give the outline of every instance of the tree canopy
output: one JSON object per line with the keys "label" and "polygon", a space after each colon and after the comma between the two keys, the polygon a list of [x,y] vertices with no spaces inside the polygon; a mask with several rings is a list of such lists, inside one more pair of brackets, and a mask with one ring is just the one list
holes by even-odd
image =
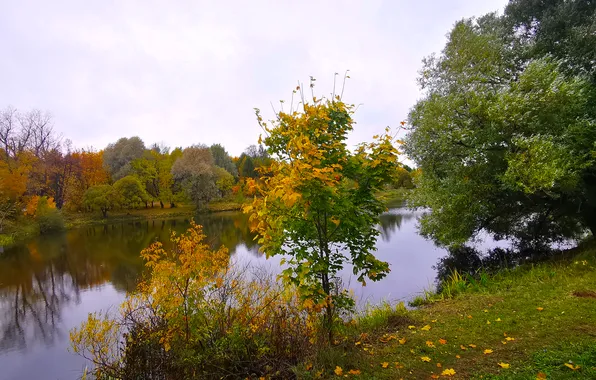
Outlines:
{"label": "tree canopy", "polygon": [[[422,233],[445,245],[460,245],[475,237],[483,229],[496,237],[514,239],[521,248],[544,246],[554,241],[575,237],[586,228],[596,234],[596,121],[593,102],[594,82],[580,59],[572,57],[575,47],[560,48],[549,39],[561,40],[560,33],[569,34],[569,44],[584,44],[572,35],[592,26],[580,22],[586,18],[573,16],[582,2],[540,2],[521,0],[512,2],[503,16],[490,14],[477,19],[462,20],[455,25],[441,54],[425,59],[419,81],[426,95],[413,108],[409,116],[411,129],[406,142],[406,152],[421,170],[413,204],[430,208],[431,212],[421,218]],[[562,21],[564,32],[554,27],[553,14]],[[583,9],[594,14],[594,5]]]}

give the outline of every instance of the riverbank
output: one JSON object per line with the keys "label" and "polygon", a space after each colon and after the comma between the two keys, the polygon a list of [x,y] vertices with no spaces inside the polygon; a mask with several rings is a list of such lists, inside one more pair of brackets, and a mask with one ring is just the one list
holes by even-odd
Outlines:
{"label": "riverbank", "polygon": [[[197,214],[196,208],[193,205],[181,204],[174,208],[166,207],[165,208],[157,207],[127,210],[118,210],[108,212],[108,216],[104,218],[98,213],[89,213],[63,212],[64,222],[64,227],[66,230],[85,226],[117,223],[133,221],[184,218],[189,218]],[[32,218],[21,217],[20,219],[7,225],[6,234],[0,234],[0,246],[8,246],[38,235],[39,235],[39,228],[36,222]],[[243,204],[231,201],[220,201],[209,203],[206,212],[240,211]]]}
{"label": "riverbank", "polygon": [[352,325],[347,326],[342,338],[335,347],[319,352],[313,360],[303,364],[297,369],[301,378],[338,378],[338,375],[357,378],[378,379],[478,378],[489,379],[561,379],[596,378],[596,241],[567,252],[562,258],[537,265],[527,265],[473,281],[453,277],[450,287],[457,290],[450,299],[447,294],[438,295],[433,303],[414,310],[407,310],[403,305],[396,307],[384,306],[371,308]]}

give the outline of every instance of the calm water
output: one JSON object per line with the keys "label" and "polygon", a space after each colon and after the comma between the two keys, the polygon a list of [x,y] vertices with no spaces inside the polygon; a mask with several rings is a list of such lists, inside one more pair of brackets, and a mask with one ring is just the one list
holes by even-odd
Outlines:
{"label": "calm water", "polygon": [[[0,380],[26,380],[31,379],[70,380],[79,379],[86,360],[68,352],[68,331],[82,322],[90,312],[116,307],[124,299],[126,291],[134,288],[139,275],[143,270],[143,263],[139,256],[141,250],[155,240],[166,241],[172,229],[181,233],[188,227],[188,219],[126,223],[72,230],[62,234],[40,237],[25,244],[7,249],[0,253]],[[377,256],[391,264],[391,273],[384,280],[361,287],[345,271],[344,282],[351,285],[361,306],[368,302],[407,300],[432,284],[436,275],[432,267],[444,252],[416,234],[417,214],[404,209],[392,209],[382,217]],[[246,216],[238,213],[222,213],[199,218],[210,241],[215,246],[226,245],[237,260],[268,266],[275,272],[279,270],[278,260],[267,260],[260,255],[247,226]]]}

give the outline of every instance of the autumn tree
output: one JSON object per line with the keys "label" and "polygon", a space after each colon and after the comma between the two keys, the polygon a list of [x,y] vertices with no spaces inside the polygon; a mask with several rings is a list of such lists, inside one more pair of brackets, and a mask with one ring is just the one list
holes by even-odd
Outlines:
{"label": "autumn tree", "polygon": [[261,170],[262,178],[251,183],[256,194],[253,203],[244,209],[250,216],[252,228],[260,235],[261,250],[268,256],[282,255],[288,268],[283,271],[283,281],[297,287],[306,307],[316,310],[324,310],[324,325],[331,339],[333,322],[337,311],[353,306],[353,301],[335,282],[338,272],[348,263],[352,265],[353,272],[361,283],[365,284],[365,279],[380,280],[390,271],[388,263],[380,261],[373,255],[378,231],[375,227],[385,207],[375,196],[375,192],[390,181],[396,165],[397,153],[390,135],[375,136],[375,142],[360,144],[354,153],[345,145],[348,134],[353,128],[353,106],[345,103],[339,97],[328,100],[315,99],[311,102],[303,102],[303,111],[279,112],[271,123],[264,122],[257,109],[257,118],[267,134],[264,143],[274,159],[268,167]]}

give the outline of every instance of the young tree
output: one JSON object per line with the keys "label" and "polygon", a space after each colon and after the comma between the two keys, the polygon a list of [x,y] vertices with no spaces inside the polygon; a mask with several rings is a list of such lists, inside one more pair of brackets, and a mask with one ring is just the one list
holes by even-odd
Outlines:
{"label": "young tree", "polygon": [[239,177],[238,176],[238,171],[234,163],[228,153],[222,145],[218,144],[212,144],[210,148],[214,161],[214,165],[224,169],[229,173],[235,178]]}
{"label": "young tree", "polygon": [[268,256],[283,255],[288,267],[283,273],[283,280],[297,287],[306,307],[316,310],[325,309],[324,324],[331,338],[334,318],[336,311],[353,306],[353,300],[334,283],[337,273],[348,263],[352,265],[354,273],[364,285],[366,277],[374,281],[382,279],[389,270],[389,265],[375,258],[373,253],[379,232],[375,227],[385,207],[375,196],[375,192],[391,179],[397,160],[397,151],[389,134],[375,137],[375,142],[361,144],[353,154],[346,145],[347,134],[353,129],[353,106],[345,104],[338,97],[332,100],[315,100],[304,104],[303,112],[279,113],[271,125],[264,123],[257,110],[258,121],[267,133],[264,143],[274,158],[269,167],[261,169],[263,177],[250,183],[257,195],[252,203],[243,210],[249,214],[253,230],[259,233],[261,248]]}

